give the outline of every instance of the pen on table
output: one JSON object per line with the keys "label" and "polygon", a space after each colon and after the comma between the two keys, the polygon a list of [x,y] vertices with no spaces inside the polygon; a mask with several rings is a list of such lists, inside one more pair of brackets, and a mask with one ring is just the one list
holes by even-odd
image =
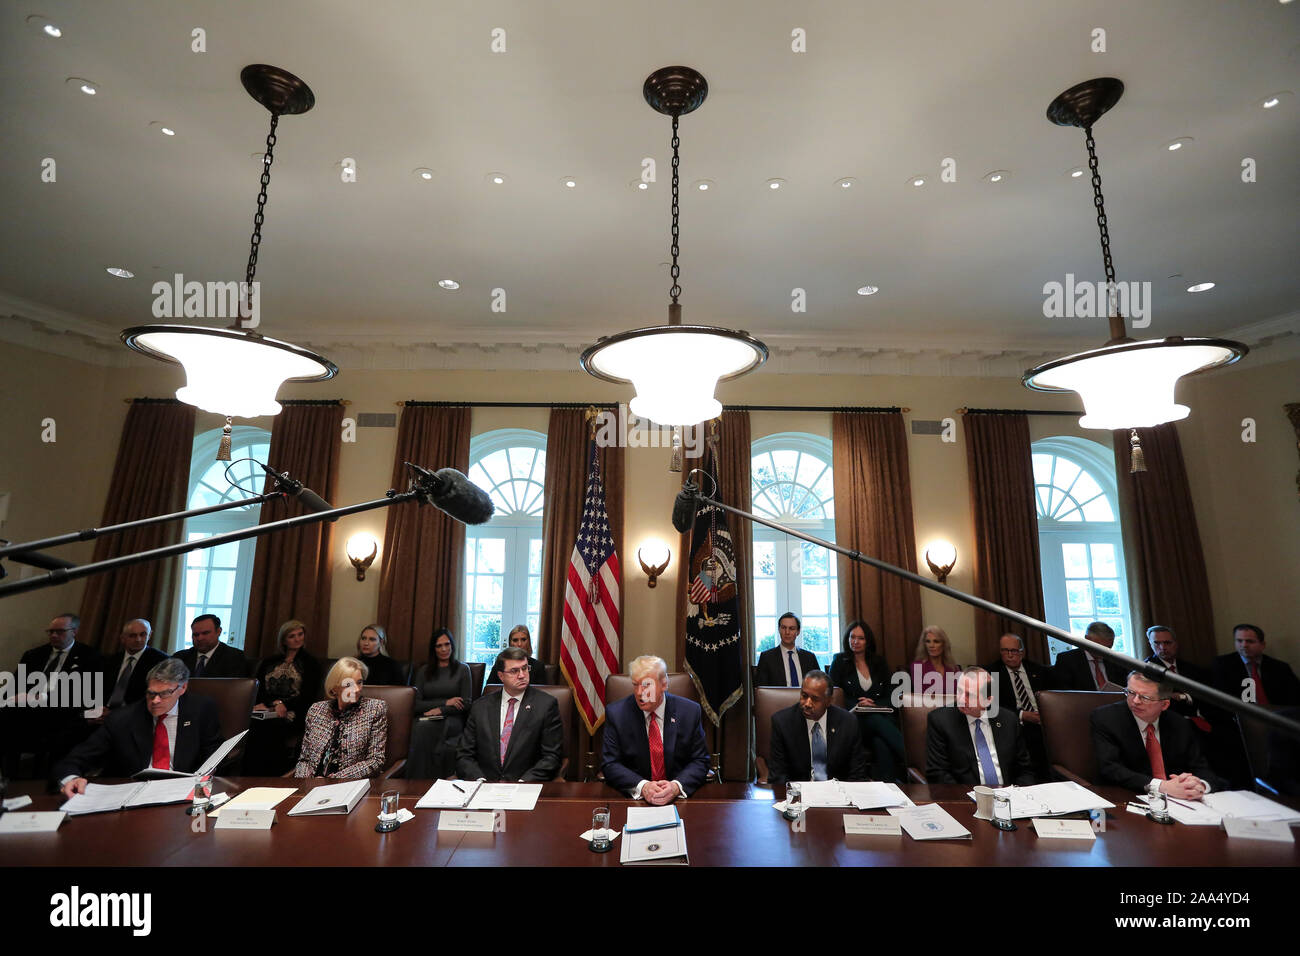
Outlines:
{"label": "pen on table", "polygon": [[1174,798],[1166,796],[1167,801],[1192,810],[1196,810],[1197,808],[1190,804]]}
{"label": "pen on table", "polygon": [[458,792],[465,793],[466,791],[454,782],[452,784],[453,788],[457,790]]}

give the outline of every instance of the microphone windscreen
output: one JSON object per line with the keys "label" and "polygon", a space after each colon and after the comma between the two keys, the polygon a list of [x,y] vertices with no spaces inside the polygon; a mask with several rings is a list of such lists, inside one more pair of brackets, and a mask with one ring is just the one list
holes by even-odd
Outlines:
{"label": "microphone windscreen", "polygon": [[431,495],[432,503],[450,516],[464,523],[477,525],[487,522],[492,516],[495,510],[489,495],[468,479],[465,475],[453,468],[442,468],[435,473],[437,487]]}
{"label": "microphone windscreen", "polygon": [[675,500],[672,515],[672,523],[675,529],[680,532],[689,532],[694,524],[695,516],[699,506],[698,498],[699,486],[688,479],[683,485]]}
{"label": "microphone windscreen", "polygon": [[332,506],[326,501],[309,488],[304,486],[296,497],[303,507],[312,512],[319,513],[332,510]]}

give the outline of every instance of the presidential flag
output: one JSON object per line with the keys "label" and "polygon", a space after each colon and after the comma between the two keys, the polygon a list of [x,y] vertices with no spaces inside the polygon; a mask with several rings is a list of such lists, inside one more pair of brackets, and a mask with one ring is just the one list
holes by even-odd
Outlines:
{"label": "presidential flag", "polygon": [[620,568],[610,529],[595,441],[589,442],[589,467],[583,513],[567,573],[560,656],[560,666],[574,694],[578,710],[589,732],[594,733],[604,720],[606,678],[619,670],[620,638]]}

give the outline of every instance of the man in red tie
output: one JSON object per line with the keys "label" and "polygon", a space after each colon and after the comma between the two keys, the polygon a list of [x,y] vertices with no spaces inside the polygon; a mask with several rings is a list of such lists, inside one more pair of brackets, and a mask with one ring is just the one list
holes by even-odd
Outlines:
{"label": "man in red tie", "polygon": [[1233,627],[1234,652],[1217,657],[1212,661],[1213,686],[1232,696],[1251,702],[1268,705],[1300,705],[1300,681],[1287,663],[1265,654],[1265,633],[1255,625],[1244,623]]}
{"label": "man in red tie", "polygon": [[[1085,648],[1077,648],[1058,654],[1054,667],[1055,683],[1062,689],[1093,691],[1105,689],[1115,690],[1123,683],[1125,670]],[[1112,649],[1115,642],[1115,631],[1103,621],[1094,621],[1087,626],[1084,636],[1088,641]]]}
{"label": "man in red tie", "polygon": [[112,712],[102,726],[54,767],[53,776],[65,796],[86,792],[86,771],[103,766],[105,777],[129,777],[146,768],[186,771],[197,770],[222,742],[217,709],[209,698],[187,696],[189,669],[178,658],[166,658],[148,672],[146,693],[143,699]]}
{"label": "man in red tie", "polygon": [[1134,670],[1128,676],[1125,701],[1097,708],[1090,715],[1091,730],[1101,782],[1123,786],[1142,793],[1154,784],[1171,798],[1198,801],[1207,791],[1225,789],[1228,783],[1214,771],[1202,755],[1191,722],[1170,710],[1171,687],[1151,680]]}
{"label": "man in red tie", "polygon": [[601,771],[610,786],[655,805],[666,805],[679,798],[688,798],[706,779],[709,767],[709,757],[703,731],[701,707],[694,701],[667,693],[667,665],[661,658],[646,655],[634,659],[628,671],[634,686],[633,694],[610,704],[606,710]]}

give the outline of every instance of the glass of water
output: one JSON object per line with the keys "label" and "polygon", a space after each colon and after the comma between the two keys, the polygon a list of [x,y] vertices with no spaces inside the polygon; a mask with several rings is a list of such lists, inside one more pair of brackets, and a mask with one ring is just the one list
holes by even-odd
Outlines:
{"label": "glass of water", "polygon": [[1004,792],[995,791],[993,795],[993,822],[997,828],[1005,830],[1013,830],[1017,828],[1013,821],[1010,796]]}
{"label": "glass of water", "polygon": [[389,832],[398,828],[399,822],[397,817],[399,798],[399,792],[395,790],[388,790],[381,793],[379,821],[375,828],[377,832]]}
{"label": "glass of water", "polygon": [[206,812],[210,807],[212,784],[211,776],[206,778],[195,778],[191,806],[188,811],[190,815],[195,816]]}
{"label": "glass of water", "polygon": [[1159,822],[1164,822],[1170,819],[1166,795],[1159,787],[1158,783],[1153,783],[1148,785],[1147,795],[1148,799],[1148,809],[1150,818]]}
{"label": "glass of water", "polygon": [[786,792],[786,808],[783,815],[786,819],[793,820],[797,819],[802,815],[804,808],[800,783],[792,781],[787,783]]}
{"label": "glass of water", "polygon": [[594,809],[592,816],[591,837],[589,844],[591,851],[601,853],[606,852],[612,847],[612,834],[610,828],[610,810],[608,806],[600,806]]}

